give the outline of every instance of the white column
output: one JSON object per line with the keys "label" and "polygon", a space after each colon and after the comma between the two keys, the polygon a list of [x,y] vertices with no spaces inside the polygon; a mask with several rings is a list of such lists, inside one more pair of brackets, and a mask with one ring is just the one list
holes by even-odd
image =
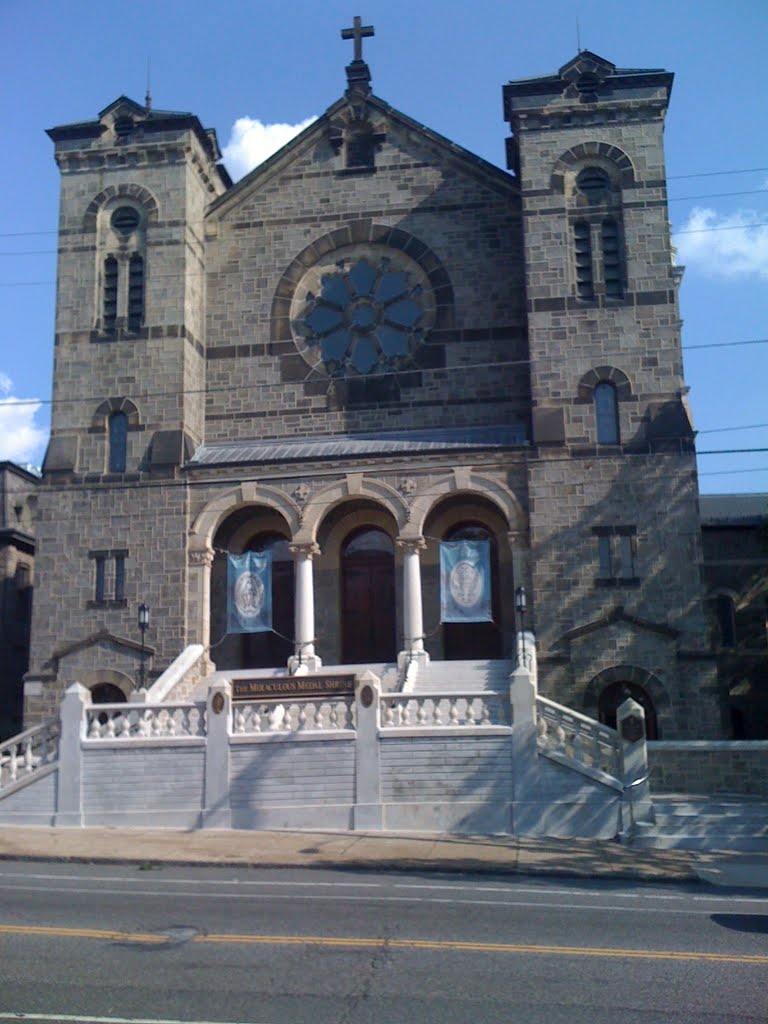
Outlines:
{"label": "white column", "polygon": [[400,656],[409,660],[428,660],[424,646],[424,637],[420,562],[420,551],[426,547],[423,537],[415,538],[398,538],[397,543],[403,552],[403,622],[405,638],[405,649]]}
{"label": "white column", "polygon": [[200,642],[204,648],[202,674],[206,675],[215,668],[208,653],[210,645],[210,609],[211,569],[214,559],[214,552],[209,546],[201,550],[190,550],[188,556],[188,586],[190,631],[189,642]]}
{"label": "white column", "polygon": [[295,619],[294,634],[295,654],[289,660],[289,671],[293,674],[303,674],[317,670],[323,664],[315,652],[315,633],[313,571],[312,558],[319,553],[319,548],[314,542],[289,545],[295,560]]}

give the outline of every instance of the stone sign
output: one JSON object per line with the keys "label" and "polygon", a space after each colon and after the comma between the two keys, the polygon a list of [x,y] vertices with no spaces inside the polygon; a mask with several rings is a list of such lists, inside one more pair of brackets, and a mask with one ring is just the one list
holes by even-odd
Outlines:
{"label": "stone sign", "polygon": [[232,680],[232,701],[241,701],[265,699],[354,696],[355,674],[336,675],[328,674],[308,676],[288,676],[242,679]]}

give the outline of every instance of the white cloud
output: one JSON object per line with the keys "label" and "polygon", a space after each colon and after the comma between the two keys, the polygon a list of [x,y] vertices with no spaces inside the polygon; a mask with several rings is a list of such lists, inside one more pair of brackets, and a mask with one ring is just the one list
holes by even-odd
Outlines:
{"label": "white cloud", "polygon": [[674,238],[678,263],[699,269],[711,276],[731,278],[755,275],[768,279],[768,214],[744,209],[731,214],[719,214],[713,209],[695,208]]}
{"label": "white cloud", "polygon": [[223,151],[223,156],[229,170],[235,180],[248,173],[287,143],[317,119],[314,115],[298,124],[266,124],[258,120],[246,116],[236,120],[231,132],[230,139]]}
{"label": "white cloud", "polygon": [[0,460],[8,460],[22,464],[41,464],[48,432],[36,425],[34,419],[41,407],[41,403],[35,399],[28,400],[11,397],[13,390],[13,383],[7,375],[0,371],[0,431]]}

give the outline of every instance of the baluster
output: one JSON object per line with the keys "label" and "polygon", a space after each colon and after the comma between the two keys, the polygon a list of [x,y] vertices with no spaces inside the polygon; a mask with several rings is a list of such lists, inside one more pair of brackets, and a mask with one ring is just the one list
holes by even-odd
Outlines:
{"label": "baluster", "polygon": [[421,698],[417,700],[417,712],[416,717],[418,726],[424,726],[427,715],[425,704],[426,706],[426,698]]}
{"label": "baluster", "polygon": [[106,734],[108,739],[114,739],[115,735],[115,719],[113,715],[109,713],[108,718],[106,725]]}
{"label": "baluster", "polygon": [[470,727],[474,725],[475,723],[474,698],[471,698],[466,700],[466,710],[465,715],[466,725]]}
{"label": "baluster", "polygon": [[442,724],[441,699],[433,699],[433,724],[437,727]]}
{"label": "baluster", "polygon": [[177,733],[177,727],[178,723],[177,718],[181,713],[181,709],[176,708],[169,713],[167,723],[167,734],[174,737]]}
{"label": "baluster", "polygon": [[32,747],[33,739],[32,737],[28,737],[25,742],[24,757],[24,768],[27,773],[32,772],[33,768],[33,764]]}
{"label": "baluster", "polygon": [[336,702],[332,702],[330,706],[330,725],[332,729],[337,729],[339,724],[338,711],[338,706]]}
{"label": "baluster", "polygon": [[556,712],[555,719],[555,748],[558,752],[565,753],[565,742],[566,734],[562,722],[562,718],[560,714]]}
{"label": "baluster", "polygon": [[17,780],[17,747],[14,743],[10,751],[10,769],[9,774],[11,783]]}
{"label": "baluster", "polygon": [[246,720],[244,712],[244,708],[249,706],[239,704],[235,706],[235,734],[245,734],[245,726]]}
{"label": "baluster", "polygon": [[98,717],[95,713],[89,711],[90,723],[88,734],[89,738],[95,739],[100,737],[100,731]]}
{"label": "baluster", "polygon": [[282,725],[282,729],[287,732],[292,731],[293,719],[293,711],[294,705],[287,704],[284,708],[284,713]]}
{"label": "baluster", "polygon": [[537,717],[536,729],[537,731],[537,737],[541,745],[547,750],[549,746],[548,737],[548,722],[543,712],[540,712]]}
{"label": "baluster", "polygon": [[449,718],[451,726],[457,726],[458,722],[459,714],[457,706],[457,699],[452,697],[448,698],[449,702]]}
{"label": "baluster", "polygon": [[124,714],[122,719],[120,737],[122,738],[126,738],[130,735],[132,724],[132,713],[129,712]]}
{"label": "baluster", "polygon": [[583,754],[583,747],[584,747],[582,734],[579,728],[577,726],[573,739],[573,750],[572,755],[574,760],[581,763],[584,761]]}
{"label": "baluster", "polygon": [[400,724],[407,727],[410,723],[410,700],[406,700],[400,704]]}
{"label": "baluster", "polygon": [[394,706],[391,701],[387,701],[385,707],[386,707],[385,714],[385,727],[392,727],[394,724]]}
{"label": "baluster", "polygon": [[491,724],[490,717],[490,702],[481,698],[481,718],[480,722],[481,726],[488,726]]}

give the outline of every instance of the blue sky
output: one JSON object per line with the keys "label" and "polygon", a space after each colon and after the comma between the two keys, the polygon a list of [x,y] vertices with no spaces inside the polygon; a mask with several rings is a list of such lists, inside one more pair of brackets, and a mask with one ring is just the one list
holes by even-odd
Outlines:
{"label": "blue sky", "polygon": [[[768,447],[768,137],[765,131],[765,48],[768,37],[768,4],[763,0],[653,0],[642,5],[600,1],[542,0],[535,5],[477,0],[367,0],[365,7],[330,0],[279,5],[270,0],[235,0],[216,6],[191,0],[139,0],[118,6],[84,0],[0,0],[0,25],[4,39],[0,109],[5,154],[0,175],[0,457],[40,463],[45,444],[51,386],[58,178],[46,127],[92,118],[121,93],[143,101],[149,58],[154,106],[196,112],[206,127],[215,127],[235,175],[309,118],[318,115],[342,94],[351,47],[338,34],[358,13],[377,34],[364,45],[376,95],[498,166],[505,166],[501,87],[505,81],[550,73],[576,54],[578,17],[581,45],[623,67],[663,67],[677,74],[665,134],[671,217],[685,274],[681,298],[686,374],[701,450]],[[768,491],[768,452],[699,456],[702,492]]]}

